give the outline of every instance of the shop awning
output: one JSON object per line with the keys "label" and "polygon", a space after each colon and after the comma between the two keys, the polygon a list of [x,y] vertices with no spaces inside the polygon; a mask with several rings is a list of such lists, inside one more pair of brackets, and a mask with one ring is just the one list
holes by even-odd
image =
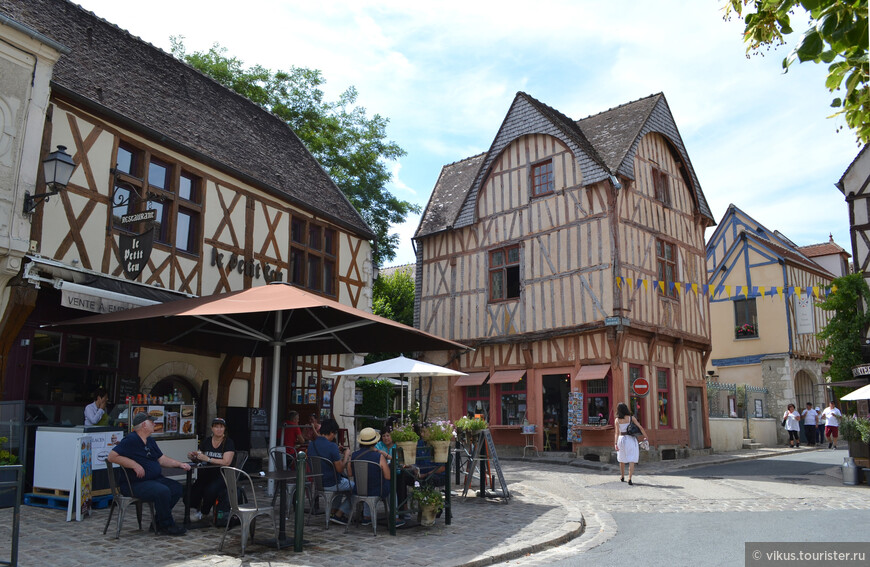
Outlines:
{"label": "shop awning", "polygon": [[604,379],[612,367],[608,364],[604,364],[600,365],[583,365],[575,377],[575,381],[593,380]]}
{"label": "shop awning", "polygon": [[466,376],[460,377],[454,385],[457,386],[478,386],[482,385],[485,381],[489,374],[488,372],[477,372],[475,373],[470,373]]}
{"label": "shop awning", "polygon": [[515,383],[519,381],[527,374],[525,368],[520,370],[515,370],[497,371],[493,373],[489,381],[489,384],[502,384]]}

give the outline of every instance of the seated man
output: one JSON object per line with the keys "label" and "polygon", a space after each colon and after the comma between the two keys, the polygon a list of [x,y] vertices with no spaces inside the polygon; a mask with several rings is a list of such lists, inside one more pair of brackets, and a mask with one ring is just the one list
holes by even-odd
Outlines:
{"label": "seated man", "polygon": [[[181,497],[183,492],[181,484],[174,480],[163,477],[161,467],[180,468],[186,471],[190,469],[190,465],[171,458],[163,454],[151,436],[154,431],[153,418],[143,411],[133,417],[133,431],[121,440],[109,453],[107,460],[116,465],[131,469],[136,475],[131,480],[132,488],[135,496],[145,501],[152,501],[155,506],[156,521],[158,533],[169,535],[182,535],[187,532],[183,527],[176,525],[172,515],[172,509]],[[125,482],[120,482],[120,489],[123,494],[130,496],[130,489]]]}
{"label": "seated man", "polygon": [[[321,467],[323,490],[330,491],[351,491],[355,484],[345,476],[349,468],[350,452],[348,448],[339,448],[335,441],[339,427],[335,419],[327,419],[320,424],[319,432],[316,438],[308,444],[308,456],[322,457],[333,463],[334,467]],[[347,525],[348,518],[350,511],[350,499],[345,496],[339,496],[339,505],[332,513],[330,521],[342,525]]]}

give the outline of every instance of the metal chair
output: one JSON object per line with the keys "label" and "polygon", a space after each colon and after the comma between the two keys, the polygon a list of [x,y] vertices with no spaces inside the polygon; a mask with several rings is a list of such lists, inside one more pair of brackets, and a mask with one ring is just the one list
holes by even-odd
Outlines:
{"label": "metal chair", "polygon": [[[235,454],[233,466],[239,469],[244,470],[244,466],[249,458],[249,452],[242,450],[240,451],[236,451]],[[247,495],[243,487],[239,487],[239,496],[241,503],[248,503]]]}
{"label": "metal chair", "polygon": [[[223,466],[221,471],[226,484],[230,505],[230,513],[225,531],[218,550],[221,551],[227,534],[230,528],[230,519],[234,516],[238,518],[241,524],[241,555],[244,556],[249,530],[251,540],[254,540],[256,518],[266,515],[270,518],[275,535],[276,547],[280,550],[280,542],[278,538],[278,532],[274,517],[275,510],[272,506],[259,506],[251,477],[245,472],[238,468]],[[243,479],[241,482],[250,487],[253,502],[250,506],[240,504],[238,496],[238,487],[239,479]]]}
{"label": "metal chair", "polygon": [[[296,459],[294,453],[288,453],[286,447],[273,447],[270,451],[270,458],[275,465],[275,469],[281,471],[289,470],[296,471]],[[309,502],[309,507],[313,507],[314,488],[313,484],[310,480],[306,480],[304,490]],[[290,502],[295,504],[296,483],[287,483],[287,494]],[[272,501],[274,507],[277,497],[280,495],[276,492],[273,496]],[[288,507],[288,512],[290,511],[290,507]]]}
{"label": "metal chair", "polygon": [[389,494],[368,494],[369,476],[374,474],[378,479],[378,489],[379,493],[383,484],[383,472],[378,464],[365,460],[351,460],[350,464],[355,482],[356,493],[351,496],[351,512],[345,532],[347,531],[356,515],[360,504],[368,505],[371,512],[371,523],[374,537],[376,536],[377,516],[377,506],[379,502],[383,502],[386,514],[389,514],[388,498]]}
{"label": "metal chair", "polygon": [[115,539],[119,539],[122,524],[127,507],[131,505],[135,506],[137,514],[138,525],[140,530],[142,529],[142,510],[143,504],[148,504],[151,515],[151,526],[148,528],[154,527],[156,532],[154,502],[141,500],[134,495],[127,471],[124,467],[118,467],[122,473],[130,492],[130,496],[125,496],[121,493],[113,463],[106,461],[109,482],[111,493],[113,497],[108,518],[103,532],[105,536],[113,514],[116,507],[119,509],[117,521],[117,527]]}
{"label": "metal chair", "polygon": [[314,503],[310,508],[309,515],[309,525],[311,517],[314,513],[319,496],[323,496],[325,503],[325,517],[326,529],[329,529],[330,521],[330,513],[332,509],[332,503],[338,498],[345,496],[350,497],[352,491],[325,490],[323,484],[323,469],[329,470],[327,467],[331,468],[334,474],[334,478],[339,478],[339,475],[335,469],[334,463],[323,457],[308,455],[308,461],[315,476],[313,477],[314,485],[314,495],[313,499]]}

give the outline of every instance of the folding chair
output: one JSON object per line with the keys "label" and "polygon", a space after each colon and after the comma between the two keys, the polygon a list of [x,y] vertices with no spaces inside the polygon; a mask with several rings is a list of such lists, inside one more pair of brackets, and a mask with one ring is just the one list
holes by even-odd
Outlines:
{"label": "folding chair", "polygon": [[[296,456],[292,453],[288,453],[286,447],[273,447],[270,451],[270,457],[275,465],[276,470],[283,471],[289,470],[296,471]],[[306,480],[304,489],[305,495],[308,499],[310,509],[314,504],[314,488],[313,484],[310,480]],[[287,483],[287,494],[290,502],[295,506],[295,501],[296,483]],[[277,491],[271,500],[274,507],[278,495]],[[288,514],[291,508],[288,507]]]}
{"label": "folding chair", "polygon": [[[389,494],[380,494],[383,483],[383,472],[378,464],[365,460],[351,460],[350,464],[355,482],[356,493],[351,496],[351,512],[345,532],[347,531],[357,513],[360,504],[368,505],[371,513],[371,523],[374,537],[376,536],[377,516],[377,508],[378,502],[383,502],[385,513],[389,514],[388,498]],[[370,474],[378,477],[378,494],[368,494],[369,479]]]}
{"label": "folding chair", "polygon": [[323,470],[330,470],[326,467],[331,467],[336,479],[340,476],[335,469],[334,463],[323,457],[308,455],[308,461],[311,466],[311,470],[314,474],[313,478],[314,490],[313,504],[310,506],[309,517],[309,525],[311,517],[314,513],[319,496],[323,496],[325,503],[325,517],[326,529],[328,529],[330,524],[330,513],[332,509],[332,505],[336,498],[345,496],[349,497],[352,495],[350,490],[345,491],[333,490],[325,490],[323,484]]}

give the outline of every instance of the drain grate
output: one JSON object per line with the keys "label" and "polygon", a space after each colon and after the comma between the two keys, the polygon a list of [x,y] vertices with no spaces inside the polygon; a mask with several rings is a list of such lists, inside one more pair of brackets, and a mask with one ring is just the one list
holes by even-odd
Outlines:
{"label": "drain grate", "polygon": [[788,482],[807,482],[809,479],[805,477],[775,477],[775,479],[773,480]]}

